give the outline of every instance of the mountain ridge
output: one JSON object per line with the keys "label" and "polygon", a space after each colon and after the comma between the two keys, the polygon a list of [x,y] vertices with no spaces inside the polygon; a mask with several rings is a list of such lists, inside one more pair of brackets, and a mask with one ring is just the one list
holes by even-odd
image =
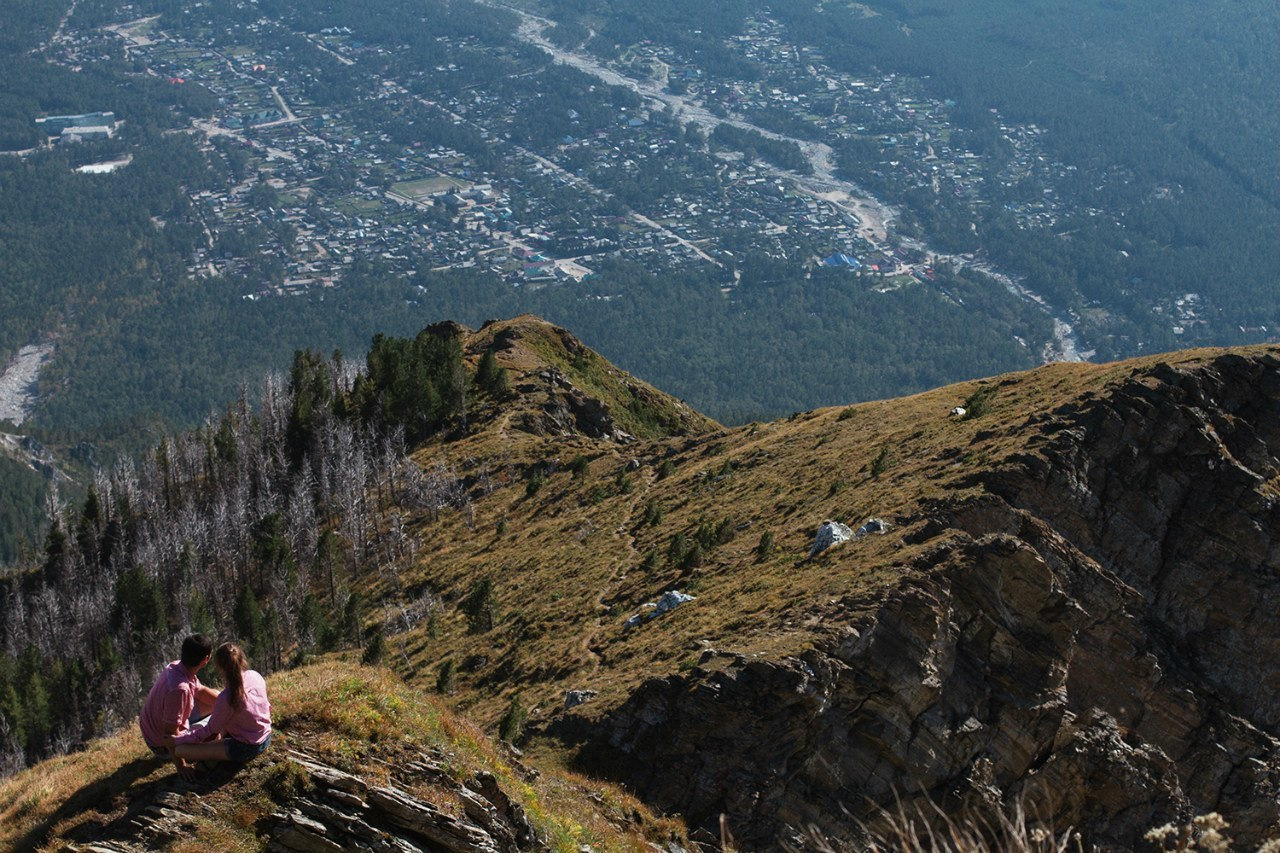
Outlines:
{"label": "mountain ridge", "polygon": [[[701,844],[718,837],[722,824],[748,849],[807,844],[852,845],[880,808],[934,801],[947,810],[1025,805],[1055,834],[1072,827],[1100,847],[1132,847],[1150,827],[1219,810],[1244,842],[1277,834],[1280,747],[1268,660],[1275,651],[1270,611],[1279,549],[1272,545],[1280,449],[1280,360],[1274,347],[1192,351],[1106,365],[1057,365],[942,388],[909,397],[805,412],[776,422],[725,428],[608,364],[559,327],[527,316],[470,329],[443,323],[427,331],[458,344],[467,395],[455,415],[397,465],[365,482],[386,510],[373,518],[371,566],[351,568],[348,581],[366,603],[364,637],[385,636],[386,661],[413,684],[440,689],[460,711],[489,728],[518,708],[528,712],[527,759],[622,782],[658,811],[683,816]],[[877,531],[811,555],[815,532],[828,519],[856,528],[872,517]]]}
{"label": "mountain ridge", "polygon": [[[953,386],[898,400],[803,413],[788,420],[603,453],[613,512],[576,511],[593,498],[567,489],[552,495],[548,511],[575,518],[557,530],[589,538],[613,530],[613,546],[594,549],[609,572],[564,557],[578,549],[565,538],[543,551],[549,524],[512,536],[526,545],[506,550],[498,539],[470,556],[452,550],[460,531],[423,539],[443,567],[427,571],[432,583],[447,587],[447,577],[476,577],[475,563],[496,567],[515,549],[560,565],[539,571],[530,555],[507,568],[526,625],[495,641],[496,653],[472,664],[479,714],[495,714],[514,683],[536,684],[545,733],[575,746],[581,766],[596,772],[641,763],[613,776],[709,833],[726,813],[740,842],[762,846],[797,841],[818,825],[834,840],[852,844],[857,831],[840,814],[862,814],[843,792],[852,784],[881,807],[928,775],[927,793],[953,805],[973,797],[1008,806],[1008,796],[1034,796],[1026,774],[1059,791],[1036,806],[1104,844],[1132,845],[1149,827],[1215,807],[1253,840],[1275,833],[1275,750],[1270,721],[1228,700],[1181,704],[1179,689],[1218,695],[1210,663],[1228,666],[1233,681],[1265,683],[1264,672],[1206,653],[1186,667],[1171,622],[1149,627],[1148,600],[1157,595],[1129,578],[1135,556],[1113,541],[1106,552],[1082,533],[1101,518],[1068,516],[1077,482],[1133,455],[1156,454],[1168,465],[1182,448],[1215,470],[1241,472],[1235,455],[1250,452],[1274,469],[1275,446],[1253,434],[1275,397],[1275,349],[1194,351],[1110,365],[1061,365]],[[870,666],[888,700],[881,715],[842,724],[828,711],[817,736],[818,711],[777,712],[805,691],[836,697],[850,686],[837,675]],[[894,529],[806,559],[816,526],[829,517],[857,526],[870,516],[884,517]],[[1000,616],[1004,649],[968,647],[940,604],[963,590],[969,620]],[[588,609],[540,607],[527,596],[553,575],[598,593]],[[736,535],[686,565],[674,565],[671,542],[730,519]],[[1001,700],[979,674],[947,682],[948,667],[965,654],[975,661],[1012,654]],[[666,588],[695,593],[697,600],[651,624],[627,630],[623,619]],[[1211,717],[1235,731],[1237,765],[1216,766],[1195,736]],[[825,738],[846,747],[867,724],[883,731],[884,747],[842,763],[811,743]],[[1117,670],[1090,632],[1103,632],[1155,661],[1150,670]],[[1013,726],[990,707],[1008,702],[1057,709]],[[915,662],[868,638],[860,617],[920,652]],[[956,691],[987,696],[981,706],[959,701],[954,722],[930,720]],[[992,589],[960,584],[973,566],[986,566],[999,580]],[[1159,424],[1184,431],[1164,438],[1140,414],[1154,400],[1163,402]],[[1206,500],[1236,501],[1241,487],[1271,489],[1266,476],[1241,474],[1245,484]],[[1080,673],[1086,659],[1121,688],[1109,695]],[[920,755],[902,751],[929,721],[935,745]],[[599,694],[584,706],[557,709],[556,698],[570,692]],[[543,639],[552,629],[586,634],[581,645]],[[1088,492],[1094,514],[1111,499],[1104,484]],[[757,558],[765,531],[784,558]],[[874,691],[848,696],[846,709],[866,709]],[[1020,658],[1009,649],[1025,644],[1055,651]],[[655,500],[667,518],[645,525],[645,508]],[[1212,574],[1202,565],[1195,589],[1208,596]],[[1256,656],[1268,648],[1265,629],[1248,644]],[[950,413],[964,403],[987,411],[974,418]],[[846,585],[825,583],[831,571],[853,573]],[[1189,713],[1197,725],[1150,721]],[[1027,633],[1028,612],[1051,627]],[[1115,612],[1090,627],[1080,614]],[[941,642],[953,660],[929,662]],[[1128,780],[1121,791],[1100,782],[1113,776]],[[1256,583],[1265,589],[1270,571],[1263,560]],[[760,506],[769,490],[791,498]],[[1031,740],[1017,750],[1000,737]],[[778,742],[810,745],[778,753]],[[947,746],[966,737],[984,746]],[[492,513],[516,519],[514,505]],[[1173,468],[1152,477],[1190,476]],[[866,656],[886,656],[877,672]],[[1242,616],[1239,634],[1257,630]],[[479,458],[484,439],[467,448]],[[1105,450],[1107,463],[1086,464]],[[666,461],[677,473],[658,477]]]}

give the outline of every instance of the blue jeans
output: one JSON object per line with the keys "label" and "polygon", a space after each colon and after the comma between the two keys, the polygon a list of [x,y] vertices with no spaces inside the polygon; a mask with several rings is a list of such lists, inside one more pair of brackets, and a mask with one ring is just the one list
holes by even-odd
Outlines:
{"label": "blue jeans", "polygon": [[232,738],[226,738],[227,746],[227,759],[232,762],[241,763],[248,761],[256,757],[266,750],[271,740],[271,734],[260,744],[248,744]]}

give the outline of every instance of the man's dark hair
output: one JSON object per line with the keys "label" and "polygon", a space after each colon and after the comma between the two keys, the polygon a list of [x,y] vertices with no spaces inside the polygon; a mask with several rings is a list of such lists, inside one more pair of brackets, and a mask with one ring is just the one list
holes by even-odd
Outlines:
{"label": "man's dark hair", "polygon": [[183,640],[180,660],[182,664],[188,667],[195,667],[207,659],[211,654],[213,647],[213,640],[205,634],[195,634],[187,637]]}

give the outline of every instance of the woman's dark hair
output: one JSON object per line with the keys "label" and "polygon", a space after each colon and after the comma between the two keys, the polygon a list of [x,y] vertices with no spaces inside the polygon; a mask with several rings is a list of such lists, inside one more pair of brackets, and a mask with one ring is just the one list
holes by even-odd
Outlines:
{"label": "woman's dark hair", "polygon": [[210,656],[213,649],[213,640],[204,634],[193,634],[183,640],[180,657],[181,663],[189,668],[197,666]]}
{"label": "woman's dark hair", "polygon": [[217,666],[222,672],[226,681],[225,688],[228,694],[228,702],[233,709],[238,710],[244,708],[245,700],[242,673],[249,666],[242,650],[238,645],[231,643],[223,643],[214,654],[214,659]]}

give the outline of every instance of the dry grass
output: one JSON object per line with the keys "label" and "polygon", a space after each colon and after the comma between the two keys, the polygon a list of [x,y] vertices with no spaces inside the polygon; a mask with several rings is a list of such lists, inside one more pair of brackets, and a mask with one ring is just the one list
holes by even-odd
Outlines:
{"label": "dry grass", "polygon": [[[1157,362],[1202,362],[1218,351],[1200,351],[1111,365],[1059,364],[1024,373],[952,386],[901,399],[819,410],[776,422],[620,445],[578,437],[539,437],[513,428],[522,412],[536,410],[542,397],[526,393],[473,423],[473,433],[462,440],[429,444],[415,456],[425,466],[447,458],[460,474],[476,479],[484,471],[498,488],[475,502],[472,515],[448,513],[438,521],[415,520],[419,562],[402,580],[411,587],[425,583],[455,606],[481,577],[494,579],[500,619],[493,631],[475,635],[449,606],[431,638],[422,629],[393,638],[397,664],[408,679],[430,686],[440,663],[451,658],[459,665],[457,704],[491,727],[517,689],[535,722],[557,712],[568,689],[594,689],[602,695],[584,711],[603,709],[630,693],[644,678],[690,669],[704,646],[744,653],[796,654],[821,637],[826,615],[860,609],[881,590],[901,583],[913,559],[933,543],[908,541],[932,505],[977,494],[976,475],[1027,449],[1031,415],[1057,410]],[[701,520],[716,524],[730,518],[736,535],[693,568],[644,561],[650,553],[664,555],[674,534],[692,535]],[[538,387],[532,375],[545,364],[571,360],[549,335],[540,335],[499,355],[517,388]],[[815,529],[829,517],[856,527],[872,515],[894,522],[895,528],[806,560]],[[673,588],[693,593],[699,600],[637,630],[627,632],[621,624],[642,604]],[[949,416],[952,408],[983,387],[991,389],[990,413],[968,421]],[[523,479],[530,466],[553,460],[561,466],[534,495],[527,495]],[[577,480],[565,467],[579,453],[592,460],[587,478]],[[773,556],[761,561],[754,550],[766,531],[774,540]],[[650,502],[664,511],[657,525],[643,522]],[[623,471],[632,458],[643,463],[639,471]],[[483,332],[491,340],[504,323]],[[664,462],[672,473],[658,476]]]}
{"label": "dry grass", "polygon": [[[298,748],[377,783],[406,784],[394,769],[419,753],[428,752],[460,780],[484,769],[494,774],[506,792],[523,805],[539,833],[554,850],[577,850],[583,843],[610,850],[643,850],[647,839],[683,838],[683,827],[656,819],[640,804],[621,791],[551,767],[536,775],[527,774],[474,726],[398,680],[385,670],[329,661],[273,676],[269,682],[277,731],[271,751],[223,783],[203,793],[196,828],[173,849],[239,851],[260,850],[260,823],[275,807],[275,800],[287,797],[309,783],[282,760],[285,747]],[[149,802],[158,788],[175,784],[172,765],[152,759],[134,731],[93,742],[86,752],[54,759],[0,783],[0,849],[60,849],[63,840],[86,840],[100,836],[135,803]],[[426,782],[408,787],[447,810],[458,805],[455,795],[438,785]]]}
{"label": "dry grass", "polygon": [[130,798],[172,772],[171,766],[154,760],[136,732],[126,732],[113,737],[94,741],[85,752],[52,759],[0,783],[0,850],[35,850],[50,830],[59,833],[92,820],[106,820],[122,812]]}

